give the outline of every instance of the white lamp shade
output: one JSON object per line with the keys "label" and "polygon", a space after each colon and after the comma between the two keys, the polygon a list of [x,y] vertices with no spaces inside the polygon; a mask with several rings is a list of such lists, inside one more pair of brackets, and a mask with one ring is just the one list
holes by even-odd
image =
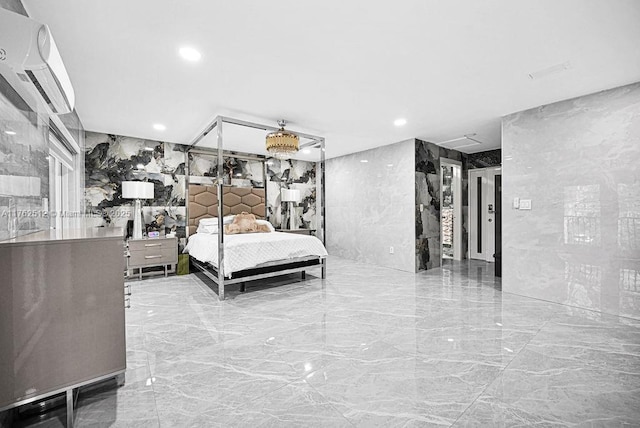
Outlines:
{"label": "white lamp shade", "polygon": [[298,189],[282,189],[281,192],[281,200],[284,202],[299,202],[301,197],[300,190]]}
{"label": "white lamp shade", "polygon": [[154,187],[153,183],[148,182],[136,181],[122,181],[122,197],[125,199],[154,199]]}

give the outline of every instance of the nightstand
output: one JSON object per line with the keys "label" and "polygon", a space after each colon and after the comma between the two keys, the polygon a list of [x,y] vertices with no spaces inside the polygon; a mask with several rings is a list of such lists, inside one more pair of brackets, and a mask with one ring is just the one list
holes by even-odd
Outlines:
{"label": "nightstand", "polygon": [[175,267],[178,260],[178,242],[175,236],[170,238],[154,238],[132,239],[128,239],[127,276],[134,269],[139,269],[138,276],[142,280],[142,269],[148,267],[164,267],[165,278],[170,273],[175,272]]}
{"label": "nightstand", "polygon": [[277,229],[278,232],[291,233],[306,235],[313,235],[315,234],[315,230],[309,229]]}

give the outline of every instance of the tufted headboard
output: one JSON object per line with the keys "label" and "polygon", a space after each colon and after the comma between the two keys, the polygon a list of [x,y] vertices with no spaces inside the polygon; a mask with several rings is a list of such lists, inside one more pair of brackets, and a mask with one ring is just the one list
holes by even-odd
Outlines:
{"label": "tufted headboard", "polygon": [[[224,205],[223,210],[223,215],[240,214],[242,211],[254,214],[257,218],[265,218],[266,209],[265,206],[265,188],[239,187],[223,187],[223,201]],[[188,220],[188,232],[189,236],[195,233],[200,219],[210,217],[217,217],[218,213],[217,194],[217,186],[189,185]]]}

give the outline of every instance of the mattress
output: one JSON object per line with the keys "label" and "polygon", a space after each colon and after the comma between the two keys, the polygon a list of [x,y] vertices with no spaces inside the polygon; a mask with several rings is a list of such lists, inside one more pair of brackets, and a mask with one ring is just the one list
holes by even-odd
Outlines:
{"label": "mattress", "polygon": [[[225,276],[231,277],[232,273],[251,268],[258,267],[266,263],[277,261],[285,261],[301,257],[314,256],[323,257],[327,256],[327,252],[321,241],[314,236],[277,232],[270,233],[257,233],[225,235],[224,252],[224,258],[223,263]],[[209,263],[217,268],[218,260],[218,234],[197,233],[190,236],[183,252],[188,254],[201,262]]]}

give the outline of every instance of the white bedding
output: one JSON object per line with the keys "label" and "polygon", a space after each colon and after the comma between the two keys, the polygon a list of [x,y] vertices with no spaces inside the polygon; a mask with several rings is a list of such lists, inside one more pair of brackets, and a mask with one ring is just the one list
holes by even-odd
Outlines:
{"label": "white bedding", "polygon": [[[270,233],[256,233],[225,235],[224,258],[223,262],[225,276],[230,276],[234,272],[255,267],[265,263],[309,256],[327,256],[327,252],[321,241],[314,236],[277,232]],[[193,257],[202,262],[208,262],[217,268],[218,260],[218,234],[197,233],[189,237],[184,253],[188,253]]]}

